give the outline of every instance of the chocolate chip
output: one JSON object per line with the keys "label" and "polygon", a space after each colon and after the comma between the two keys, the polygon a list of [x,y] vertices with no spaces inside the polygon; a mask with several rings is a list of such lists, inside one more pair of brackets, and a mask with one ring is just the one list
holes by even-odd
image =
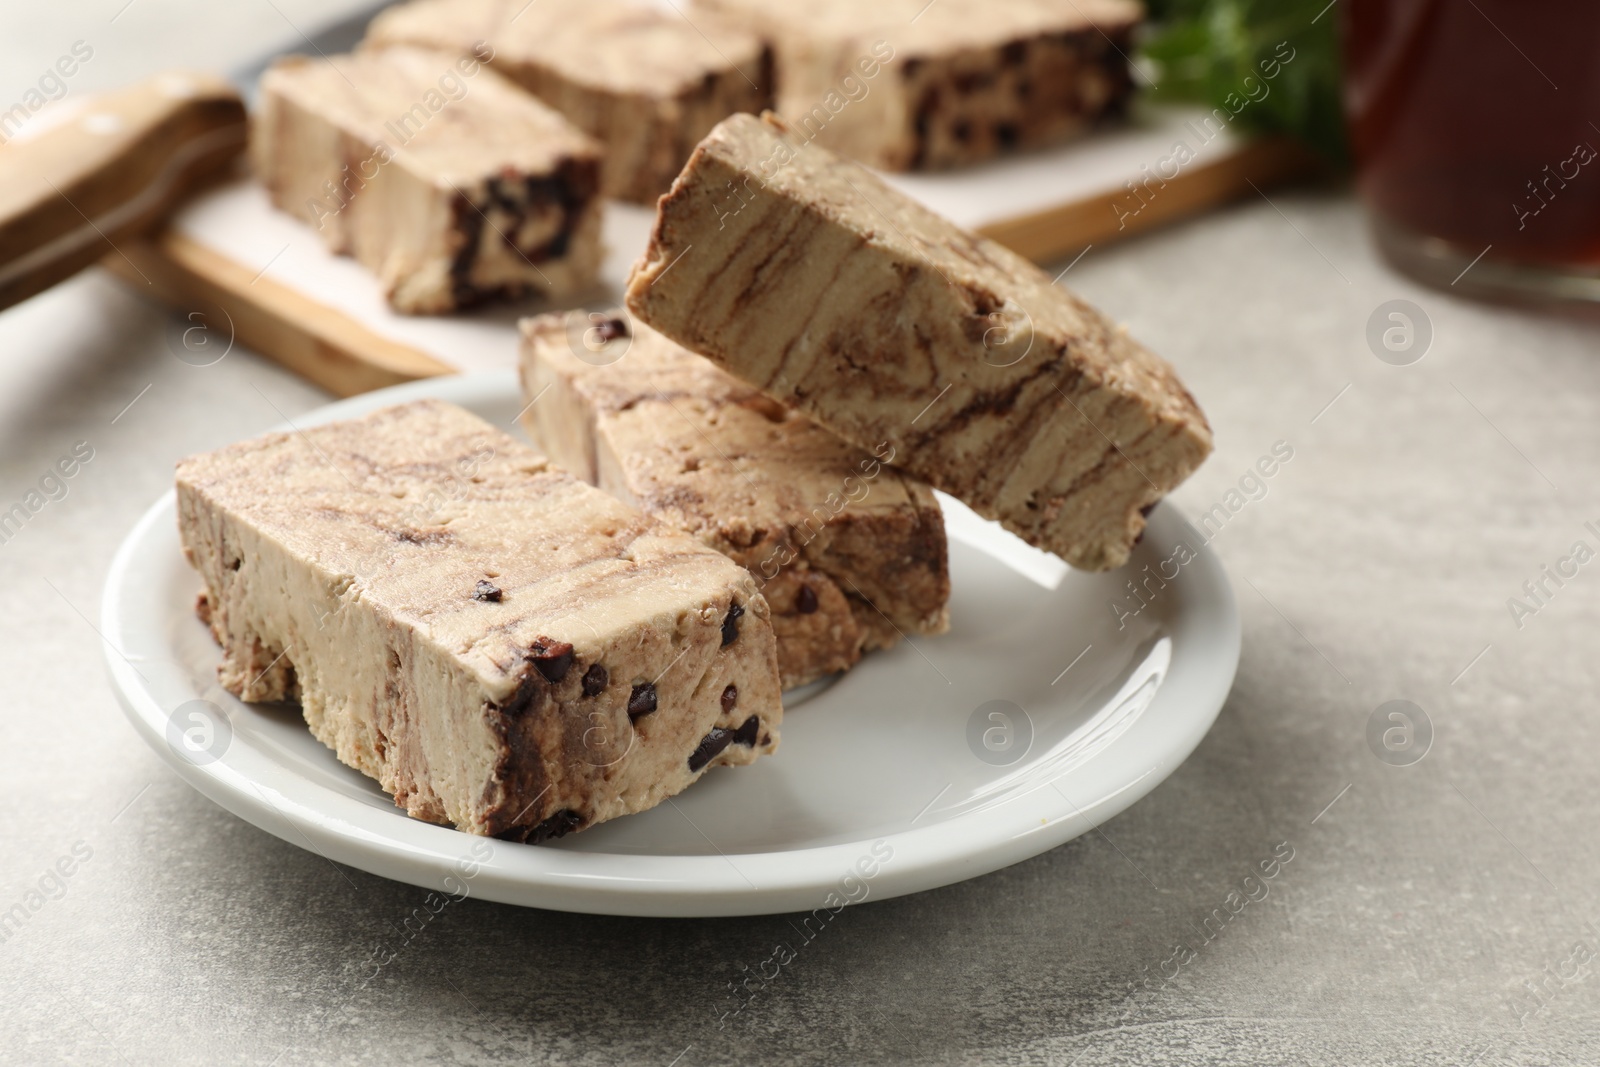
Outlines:
{"label": "chocolate chip", "polygon": [[733,733],[732,740],[746,746],[755,746],[760,728],[760,716],[752,715]]}
{"label": "chocolate chip", "polygon": [[503,595],[502,590],[487,580],[479,580],[472,595],[473,599],[483,602],[490,602],[497,603],[501,602]]}
{"label": "chocolate chip", "polygon": [[[487,209],[494,208],[511,213],[509,223],[491,228],[528,263],[536,264],[566,255],[570,242],[587,214],[583,210],[595,197],[599,183],[599,160],[567,158],[559,163],[554,174],[526,176],[517,184],[517,170],[506,167],[498,179],[490,182],[482,205],[459,193],[452,199],[451,209],[456,249],[449,268],[452,295],[458,308],[467,307],[495,297],[519,295],[523,287],[514,284],[483,287],[472,281],[472,274],[482,252]],[[543,244],[524,249],[513,239],[530,217],[543,216],[553,211],[561,224]]]}
{"label": "chocolate chip", "polygon": [[515,691],[505,703],[493,706],[496,710],[509,717],[515,718],[526,712],[545,691],[535,681],[533,675],[530,671],[521,678]]}
{"label": "chocolate chip", "polygon": [[803,585],[797,596],[796,602],[799,613],[808,615],[815,613],[820,605],[816,592],[808,585]]}
{"label": "chocolate chip", "polygon": [[555,838],[559,838],[581,826],[583,822],[582,815],[569,809],[564,809],[549,817],[530,829],[524,839],[525,843],[536,844]]}
{"label": "chocolate chip", "polygon": [[691,772],[696,772],[702,769],[731,743],[735,732],[720,728],[714,728],[707,733],[688,759],[688,767]]}
{"label": "chocolate chip", "polygon": [[633,687],[628,703],[627,710],[631,721],[636,720],[657,710],[658,702],[656,689],[653,683],[643,683]]}
{"label": "chocolate chip", "polygon": [[454,233],[457,239],[456,251],[449,268],[453,298],[460,304],[471,303],[477,292],[470,280],[471,268],[480,250],[484,217],[469,198],[459,192],[452,198],[451,207]]}
{"label": "chocolate chip", "polygon": [[1019,137],[1018,128],[1012,123],[1000,123],[995,126],[995,134],[999,145],[1003,148],[1012,148],[1017,144]]}
{"label": "chocolate chip", "polygon": [[602,665],[595,663],[585,673],[582,679],[582,692],[585,697],[592,697],[597,695],[605,689],[609,680],[607,671]]}
{"label": "chocolate chip", "polygon": [[574,649],[571,643],[559,642],[547,637],[541,636],[536,638],[527,658],[547,681],[553,684],[561,682],[570,670],[574,657]]}
{"label": "chocolate chip", "polygon": [[626,321],[619,318],[614,318],[603,321],[594,327],[597,338],[602,344],[607,343],[613,340],[629,336],[630,331]]}
{"label": "chocolate chip", "polygon": [[721,695],[721,706],[724,713],[728,713],[736,706],[738,695],[737,686],[729,684],[723,691]]}
{"label": "chocolate chip", "polygon": [[736,640],[739,632],[738,619],[746,613],[743,606],[734,602],[730,607],[721,629],[722,636],[721,641],[722,646],[726,647]]}
{"label": "chocolate chip", "polygon": [[1001,51],[1002,60],[1005,64],[1014,66],[1020,64],[1026,56],[1026,43],[1022,41],[1013,41],[1006,44]]}
{"label": "chocolate chip", "polygon": [[[1147,519],[1161,502],[1159,500],[1143,506],[1140,509],[1141,516]],[[1148,531],[1148,526],[1144,526],[1140,531],[1133,543],[1135,547],[1142,544]]]}

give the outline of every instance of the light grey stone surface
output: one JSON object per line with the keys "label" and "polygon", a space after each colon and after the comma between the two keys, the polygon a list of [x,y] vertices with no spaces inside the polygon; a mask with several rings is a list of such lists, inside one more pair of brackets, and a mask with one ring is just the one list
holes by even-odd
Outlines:
{"label": "light grey stone surface", "polygon": [[[1279,440],[1295,455],[1214,539],[1234,577],[1246,634],[1236,691],[1198,752],[1147,798],[1094,833],[1024,864],[954,887],[848,910],[726,1031],[727,985],[795,934],[784,917],[666,922],[562,915],[470,901],[450,907],[409,941],[401,924],[424,893],[330,863],[236,820],[176,780],[126,725],[104,678],[95,623],[106,564],[125,529],[169,483],[175,458],[254,433],[327,399],[315,389],[241,350],[209,369],[186,366],[168,351],[169,317],[97,271],[0,316],[0,501],[9,506],[80,440],[95,457],[0,553],[0,762],[0,911],[20,899],[61,856],[92,853],[20,931],[0,942],[0,1062],[140,1063],[1027,1064],[1590,1064],[1600,1061],[1600,977],[1550,980],[1579,943],[1600,952],[1596,921],[1600,562],[1584,568],[1519,628],[1506,602],[1579,539],[1600,547],[1582,523],[1600,518],[1600,332],[1592,322],[1475,305],[1410,285],[1377,262],[1353,201],[1334,190],[1284,192],[1124,246],[1091,250],[1066,279],[1175,361],[1212,418],[1219,452],[1176,499],[1191,518],[1208,511]],[[306,1],[215,5],[164,0],[111,1],[5,13],[0,96],[13,100],[76,38],[96,42],[84,83],[111,84],[178,61],[225,67],[330,9]],[[1431,751],[1411,767],[1386,766],[1365,740],[1373,710],[1396,697],[1420,704],[1436,732]],[[1406,368],[1381,363],[1365,341],[1373,309],[1397,297],[1420,305],[1435,330],[1427,357]],[[1208,939],[1205,919],[1283,842],[1294,850],[1269,889]],[[378,948],[397,956],[369,981]]]}

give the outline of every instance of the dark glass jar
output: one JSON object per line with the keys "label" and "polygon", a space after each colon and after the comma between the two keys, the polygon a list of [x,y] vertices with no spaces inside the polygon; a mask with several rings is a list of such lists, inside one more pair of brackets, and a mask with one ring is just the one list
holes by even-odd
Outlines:
{"label": "dark glass jar", "polygon": [[1398,267],[1432,284],[1482,292],[1600,301],[1600,0],[1340,0],[1344,19],[1345,103],[1361,191],[1382,250]]}

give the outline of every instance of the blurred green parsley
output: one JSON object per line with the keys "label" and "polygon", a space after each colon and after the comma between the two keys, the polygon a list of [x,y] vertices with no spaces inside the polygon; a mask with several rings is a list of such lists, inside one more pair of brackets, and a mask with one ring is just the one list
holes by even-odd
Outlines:
{"label": "blurred green parsley", "polygon": [[1148,94],[1155,100],[1221,106],[1230,93],[1245,95],[1246,77],[1262,78],[1262,61],[1271,59],[1283,41],[1293,50],[1293,60],[1282,64],[1265,97],[1252,102],[1237,115],[1239,125],[1262,132],[1293,135],[1335,163],[1347,162],[1348,152],[1340,102],[1339,13],[1329,0],[1147,0],[1152,30],[1142,53],[1157,64],[1156,87]]}

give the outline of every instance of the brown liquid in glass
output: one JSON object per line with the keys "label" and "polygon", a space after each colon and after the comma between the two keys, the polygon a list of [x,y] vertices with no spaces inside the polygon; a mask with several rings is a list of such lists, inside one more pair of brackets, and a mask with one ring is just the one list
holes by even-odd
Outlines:
{"label": "brown liquid in glass", "polygon": [[1600,0],[1345,0],[1345,99],[1363,196],[1383,218],[1414,233],[1459,243],[1471,256],[1492,243],[1494,257],[1548,265],[1600,264]]}

